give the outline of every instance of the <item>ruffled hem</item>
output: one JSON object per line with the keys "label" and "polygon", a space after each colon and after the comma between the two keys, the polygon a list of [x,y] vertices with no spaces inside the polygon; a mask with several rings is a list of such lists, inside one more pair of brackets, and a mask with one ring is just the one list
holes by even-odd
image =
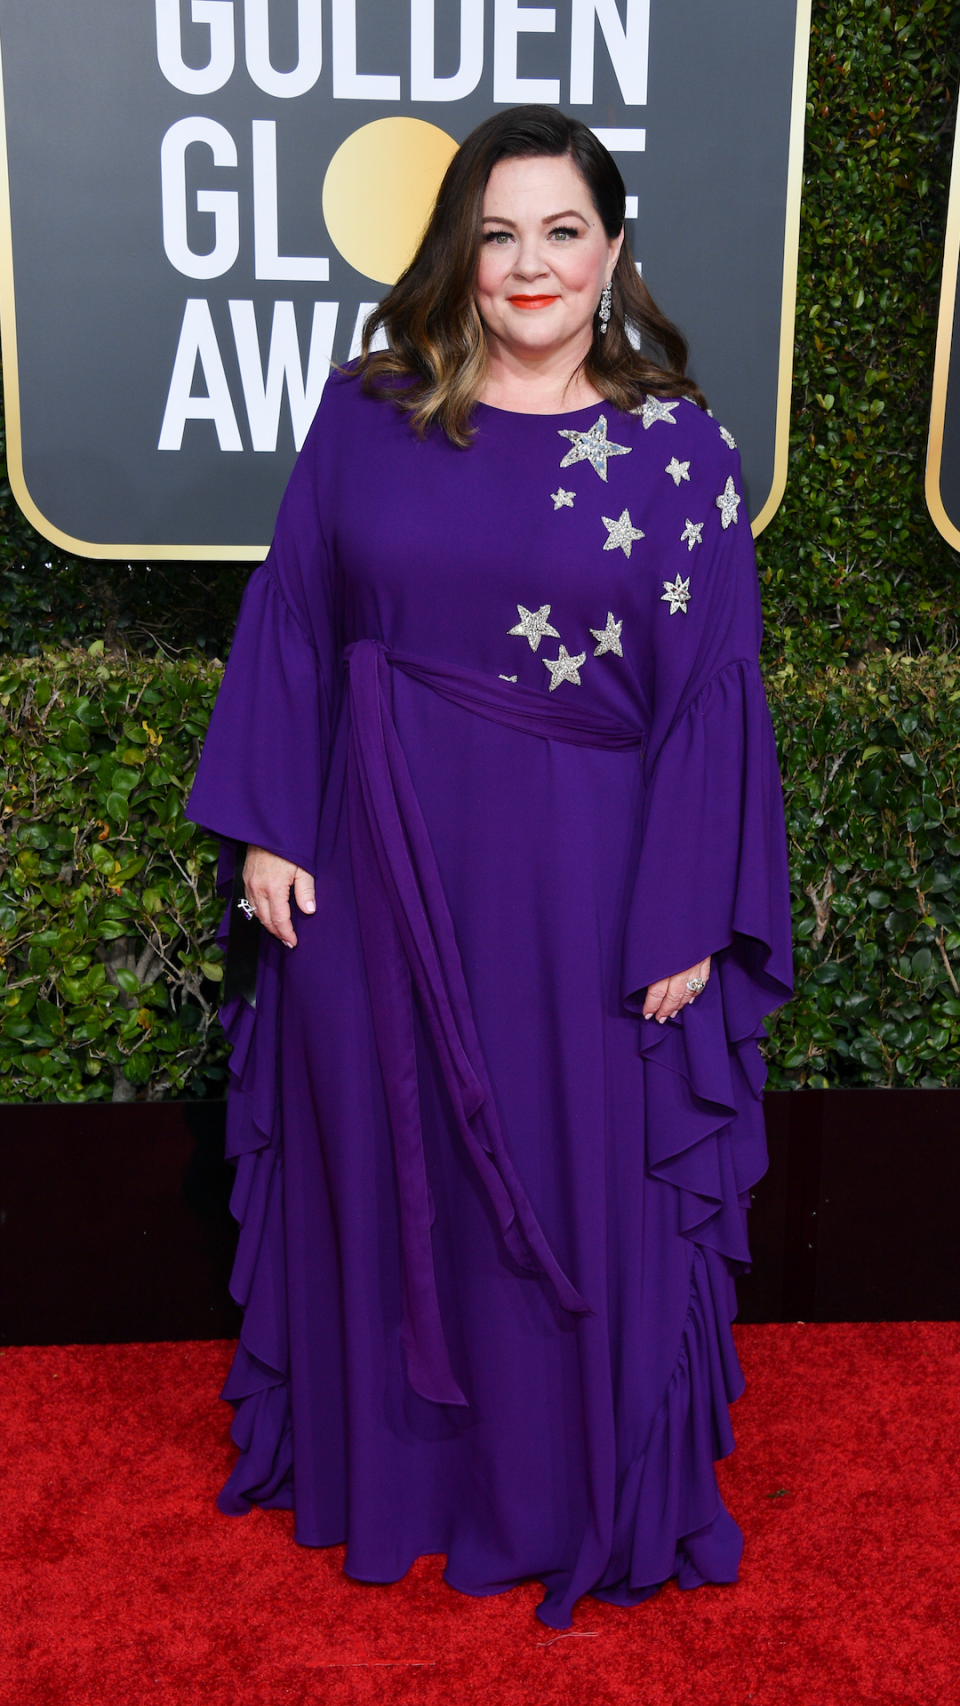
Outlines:
{"label": "ruffled hem", "polygon": [[[544,1582],[547,1592],[538,1614],[551,1628],[567,1628],[575,1602],[586,1594],[626,1607],[640,1603],[673,1576],[682,1588],[736,1580],[743,1538],[720,1498],[712,1463],[734,1447],[727,1406],[743,1389],[730,1326],[735,1310],[732,1274],[749,1262],[745,1225],[748,1190],[765,1169],[765,1148],[761,1096],[764,1071],[757,1044],[762,1028],[757,1011],[766,989],[755,973],[763,944],[738,939],[716,959],[716,970],[702,999],[667,1026],[639,1023],[644,1062],[650,1171],[679,1191],[680,1230],[692,1243],[690,1301],[674,1371],[642,1454],[622,1471],[611,1516],[607,1557],[586,1543],[577,1566]],[[256,1012],[240,999],[224,1009],[223,1020],[233,1047],[227,1153],[238,1165],[231,1207],[242,1228],[230,1291],[245,1312],[240,1344],[222,1395],[236,1407],[232,1435],[241,1455],[218,1501],[224,1513],[241,1514],[253,1506],[292,1508],[294,1501],[278,1089],[281,954],[277,943],[266,937],[260,959]]]}
{"label": "ruffled hem", "polygon": [[[722,1012],[723,966],[710,998],[686,1011],[682,1024],[640,1028],[648,1065],[647,1112],[651,1168],[681,1191],[681,1228],[693,1241],[690,1302],[677,1362],[643,1454],[622,1475],[613,1523],[609,1566],[600,1579],[581,1580],[579,1569],[552,1584],[538,1614],[550,1627],[566,1628],[575,1602],[586,1593],[624,1607],[640,1603],[673,1575],[682,1588],[735,1580],[743,1539],[720,1499],[712,1464],[734,1448],[728,1410],[743,1386],[730,1326],[736,1306],[730,1269],[748,1260],[743,1202],[752,1181],[762,1174],[765,1157],[759,1085],[736,1049],[729,1050]],[[241,998],[224,1008],[222,1018],[233,1049],[226,1152],[238,1168],[230,1207],[241,1228],[230,1293],[245,1312],[238,1350],[221,1395],[236,1408],[231,1435],[241,1454],[217,1501],[224,1514],[245,1514],[251,1507],[294,1508],[293,1463],[282,1214],[282,1170],[277,1073],[280,956],[271,939],[264,939],[255,1012]],[[692,1130],[690,1115],[702,1120],[706,1107],[708,1129]],[[718,1127],[716,1109],[724,1101],[726,1123]],[[690,1140],[687,1148],[676,1148],[680,1131]],[[756,1069],[763,1069],[752,1038]]]}
{"label": "ruffled hem", "polygon": [[[781,792],[773,733],[757,665],[738,659],[716,674],[677,721],[654,761],[644,813],[643,839],[624,936],[622,996],[626,1008],[639,1014],[648,984],[713,955],[712,973],[702,996],[665,1024],[641,1020],[640,1047],[645,1063],[645,1102],[649,1169],[680,1193],[680,1232],[698,1245],[727,1257],[735,1273],[750,1266],[745,1221],[750,1192],[767,1167],[761,1095],[767,1071],[759,1050],[766,1016],[791,997],[792,973],[788,886]],[[700,864],[707,848],[714,866],[711,882],[704,882]]]}
{"label": "ruffled hem", "polygon": [[[645,1064],[644,1088],[649,1170],[678,1191],[680,1232],[695,1244],[725,1257],[736,1274],[750,1267],[746,1216],[751,1190],[766,1171],[767,1155],[762,1093],[767,1071],[758,1046],[766,1032],[758,1015],[750,1034],[737,1036],[729,1017],[730,987],[742,981],[741,941],[715,956],[711,976],[704,993],[677,1018],[661,1025],[653,1021],[640,1021],[640,1048]],[[757,1007],[770,998],[757,994]]]}
{"label": "ruffled hem", "polygon": [[682,1589],[736,1581],[743,1544],[741,1531],[721,1502],[713,1462],[730,1454],[734,1445],[728,1407],[742,1392],[744,1383],[732,1338],[732,1285],[726,1261],[714,1251],[697,1247],[693,1256],[690,1305],[677,1360],[664,1400],[653,1421],[645,1450],[622,1474],[618,1493],[608,1567],[599,1581],[583,1582],[577,1569],[566,1584],[554,1583],[538,1610],[539,1619],[554,1629],[569,1628],[573,1606],[583,1594],[627,1608],[642,1602],[674,1575]]}
{"label": "ruffled hem", "polygon": [[[254,1504],[268,1508],[293,1508],[293,1455],[290,1399],[278,1080],[280,949],[274,938],[262,937],[255,1011],[240,997],[221,1009],[221,1021],[232,1046],[225,1155],[237,1165],[230,1208],[241,1229],[229,1291],[244,1313],[239,1344],[221,1396],[235,1407],[231,1435],[241,1454],[217,1501],[224,1514],[245,1514]],[[224,847],[220,870],[220,888],[232,882],[232,848]]]}

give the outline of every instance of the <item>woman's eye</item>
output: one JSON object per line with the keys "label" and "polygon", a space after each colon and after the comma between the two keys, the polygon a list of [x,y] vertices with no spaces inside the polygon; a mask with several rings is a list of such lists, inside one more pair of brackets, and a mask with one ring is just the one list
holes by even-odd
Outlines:
{"label": "woman's eye", "polygon": [[499,231],[495,230],[486,232],[484,238],[485,243],[496,243],[502,246],[510,240],[511,234],[505,231]]}
{"label": "woman's eye", "polygon": [[564,241],[578,237],[579,233],[576,228],[554,228],[550,235],[560,240]]}

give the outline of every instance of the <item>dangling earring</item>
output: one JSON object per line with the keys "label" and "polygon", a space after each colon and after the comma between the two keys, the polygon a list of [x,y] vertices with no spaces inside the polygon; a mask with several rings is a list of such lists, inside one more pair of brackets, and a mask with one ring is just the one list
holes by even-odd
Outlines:
{"label": "dangling earring", "polygon": [[604,287],[601,296],[598,311],[600,322],[600,335],[606,335],[611,314],[612,292],[612,282],[607,282]]}

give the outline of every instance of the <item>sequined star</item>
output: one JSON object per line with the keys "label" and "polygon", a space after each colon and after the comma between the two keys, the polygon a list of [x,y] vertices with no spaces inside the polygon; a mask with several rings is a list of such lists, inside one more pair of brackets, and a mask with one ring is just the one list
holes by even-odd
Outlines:
{"label": "sequined star", "polygon": [[624,656],[621,642],[622,620],[616,622],[612,612],[608,612],[605,630],[590,630],[592,635],[598,642],[593,655],[598,657],[611,652],[620,657]]}
{"label": "sequined star", "polygon": [[665,590],[661,597],[661,601],[670,602],[670,616],[679,611],[685,614],[690,595],[689,588],[689,577],[683,581],[678,575],[675,583],[663,582]]}
{"label": "sequined star", "polygon": [[551,673],[551,681],[549,691],[553,692],[563,681],[569,681],[573,684],[580,686],[579,668],[587,660],[585,652],[573,658],[569,655],[565,646],[561,644],[559,648],[558,660],[542,660]]}
{"label": "sequined star", "polygon": [[737,448],[736,442],[732,434],[729,430],[722,426],[719,429],[721,437],[726,445],[732,450]]}
{"label": "sequined star", "polygon": [[716,506],[720,509],[722,526],[725,531],[731,523],[737,524],[738,520],[737,511],[742,500],[736,491],[732,477],[728,477],[724,492],[716,498]]}
{"label": "sequined star", "polygon": [[606,552],[621,547],[628,558],[631,554],[633,541],[645,538],[643,531],[633,527],[626,507],[616,521],[605,516],[601,517],[608,532],[608,538],[603,547]]}
{"label": "sequined star", "polygon": [[678,488],[681,481],[689,481],[689,476],[690,461],[682,462],[673,457],[665,470],[672,478]]}
{"label": "sequined star", "polygon": [[633,412],[640,413],[645,431],[657,422],[664,421],[672,425],[677,425],[672,413],[679,405],[679,399],[667,400],[659,399],[649,395],[640,409]]}
{"label": "sequined star", "polygon": [[560,467],[564,468],[586,459],[603,480],[607,480],[607,461],[609,457],[629,453],[632,447],[620,446],[607,439],[607,418],[602,415],[585,433],[570,429],[558,429],[559,435],[571,440],[574,446],[561,460]]}
{"label": "sequined star", "polygon": [[705,523],[695,524],[687,519],[685,528],[680,537],[682,542],[687,543],[689,552],[696,546],[702,544],[702,533]]}
{"label": "sequined star", "polygon": [[573,508],[574,505],[575,493],[559,487],[557,491],[551,495],[555,511],[563,507],[568,507]]}
{"label": "sequined star", "polygon": [[518,679],[517,675],[508,675],[500,673],[498,677],[501,680],[516,684]]}
{"label": "sequined star", "polygon": [[533,613],[520,604],[516,607],[521,619],[519,624],[508,630],[508,634],[524,637],[529,643],[532,650],[536,652],[543,636],[559,637],[559,631],[549,624],[551,605],[544,605]]}

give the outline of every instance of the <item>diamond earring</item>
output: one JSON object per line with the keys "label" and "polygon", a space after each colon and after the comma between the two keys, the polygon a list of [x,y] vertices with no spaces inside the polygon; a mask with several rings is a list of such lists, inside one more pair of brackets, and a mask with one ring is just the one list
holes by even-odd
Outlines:
{"label": "diamond earring", "polygon": [[598,309],[598,314],[600,322],[600,335],[606,335],[611,314],[612,290],[612,282],[607,282],[603,288]]}

